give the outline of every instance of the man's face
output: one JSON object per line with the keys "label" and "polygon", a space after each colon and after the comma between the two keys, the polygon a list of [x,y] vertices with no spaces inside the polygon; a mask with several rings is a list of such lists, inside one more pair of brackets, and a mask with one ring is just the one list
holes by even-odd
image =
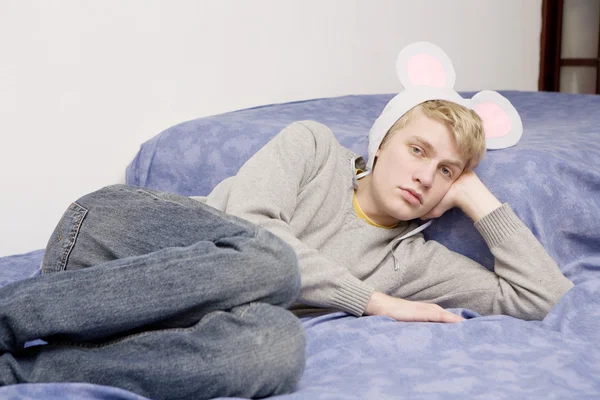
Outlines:
{"label": "man's face", "polygon": [[381,216],[386,215],[393,219],[406,221],[421,217],[429,212],[445,195],[452,184],[462,173],[465,163],[457,150],[455,140],[449,128],[442,122],[427,116],[419,110],[415,110],[404,128],[398,129],[387,143],[376,152],[377,159],[371,178],[372,198]]}

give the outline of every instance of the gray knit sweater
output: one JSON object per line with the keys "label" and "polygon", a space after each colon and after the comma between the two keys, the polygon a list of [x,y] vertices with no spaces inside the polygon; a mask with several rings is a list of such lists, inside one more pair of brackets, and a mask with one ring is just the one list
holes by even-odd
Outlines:
{"label": "gray knit sweater", "polygon": [[495,273],[434,241],[425,241],[421,233],[398,242],[393,240],[416,228],[416,223],[405,222],[392,229],[378,228],[357,217],[352,201],[354,192],[352,181],[354,171],[349,161],[358,156],[340,145],[327,127],[311,120],[291,124],[248,160],[236,175],[221,182],[208,197],[195,198],[221,210],[253,222],[269,230],[289,243],[297,253],[301,275],[301,292],[296,309],[311,307],[341,310],[357,316],[362,315],[374,289],[402,299],[436,303],[446,308],[457,307],[471,309],[481,314],[504,314],[525,319],[542,319],[563,294],[573,286],[529,230],[506,204],[474,223],[495,257]]}

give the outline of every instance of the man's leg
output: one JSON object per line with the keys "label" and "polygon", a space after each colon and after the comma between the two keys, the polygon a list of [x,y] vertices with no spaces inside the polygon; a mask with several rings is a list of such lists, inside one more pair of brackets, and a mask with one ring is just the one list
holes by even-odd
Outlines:
{"label": "man's leg", "polygon": [[228,397],[259,398],[292,392],[301,377],[305,360],[305,341],[300,320],[282,308],[263,303],[252,303],[228,311],[216,311],[207,315],[199,322],[188,328],[150,331],[99,344],[56,343],[30,348],[15,354],[6,353],[0,357],[0,385],[24,382],[85,382],[122,388],[153,399],[206,399],[223,396]]}
{"label": "man's leg", "polygon": [[[247,222],[234,218],[188,198],[123,186],[113,186],[85,196],[70,207],[52,235],[43,263],[44,276],[10,284],[0,290],[0,351],[19,352],[2,356],[5,373],[7,364],[15,380],[29,379],[24,371],[43,368],[67,366],[69,373],[57,376],[56,380],[71,381],[68,377],[79,365],[60,362],[59,352],[70,358],[72,346],[61,347],[57,341],[70,341],[86,346],[143,332],[141,336],[154,334],[160,329],[194,327],[205,316],[219,310],[229,310],[249,303],[260,302],[286,307],[296,298],[299,288],[299,276],[295,254],[291,248],[272,234]],[[29,358],[21,358],[20,351],[24,342],[38,338],[48,339],[51,345],[25,351]],[[160,369],[177,368],[162,363],[163,354],[149,347],[139,356],[160,365]],[[142,382],[155,388],[172,383],[142,378]],[[241,345],[233,350],[230,357],[256,350]],[[110,363],[97,362],[104,374],[110,375]],[[104,351],[111,346],[99,346],[95,354],[112,356]],[[303,349],[294,352],[296,360],[304,358]],[[280,325],[276,318],[268,325],[276,330]],[[296,325],[296,336],[303,335],[301,327]],[[300,372],[297,368],[290,376],[298,377]],[[285,315],[290,316],[289,311],[278,309]],[[92,376],[82,381],[94,382]],[[191,357],[203,357],[192,352]]]}
{"label": "man's leg", "polygon": [[[139,193],[135,188],[119,186],[106,188],[83,197],[76,204],[86,212],[84,219],[66,213],[59,226],[53,235],[44,258],[44,269],[55,271],[67,268],[63,271],[12,283],[0,289],[0,352],[17,350],[27,341],[42,338],[65,337],[75,341],[91,341],[131,333],[140,328],[187,327],[209,312],[228,309],[252,302],[263,302],[287,308],[299,294],[300,279],[294,250],[270,232],[249,223],[229,216],[203,204],[190,199],[191,207]],[[93,266],[85,265],[86,255],[101,263]],[[169,246],[161,246],[163,238]],[[80,246],[88,246],[84,252]]]}
{"label": "man's leg", "polygon": [[44,257],[42,268],[44,273],[81,269],[117,259],[146,254],[168,247],[185,247],[200,241],[210,241],[217,242],[220,238],[254,235],[257,226],[239,218],[229,215],[190,198],[171,193],[124,185],[112,185],[86,195],[70,205],[50,237]]}
{"label": "man's leg", "polygon": [[227,310],[237,306],[254,302],[262,302],[284,307],[288,307],[298,294],[299,282],[294,253],[264,230],[258,230],[255,237],[238,236],[220,239],[218,244],[210,241],[201,241],[191,246],[166,248],[146,255],[118,259],[85,269],[49,274],[12,283],[0,289],[0,352],[18,350],[25,342],[40,338],[51,340],[56,336],[82,342],[105,339],[139,330],[172,327],[187,327],[212,311]]}

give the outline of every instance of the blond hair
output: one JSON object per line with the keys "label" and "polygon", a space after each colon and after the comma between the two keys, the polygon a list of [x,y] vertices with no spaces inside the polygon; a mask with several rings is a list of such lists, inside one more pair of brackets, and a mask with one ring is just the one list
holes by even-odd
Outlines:
{"label": "blond hair", "polygon": [[446,124],[450,129],[455,139],[459,153],[466,162],[464,170],[466,171],[475,168],[484,156],[486,149],[485,139],[482,120],[474,111],[453,102],[442,100],[431,100],[419,104],[408,111],[388,130],[381,143],[380,147],[383,147],[391,138],[397,130],[406,126],[411,116],[416,110],[420,110],[427,116],[438,120]]}

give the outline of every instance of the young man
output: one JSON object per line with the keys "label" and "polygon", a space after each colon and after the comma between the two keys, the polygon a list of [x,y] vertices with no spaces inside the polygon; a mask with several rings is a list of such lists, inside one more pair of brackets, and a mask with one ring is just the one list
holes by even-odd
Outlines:
{"label": "young man", "polygon": [[[472,171],[486,151],[481,119],[475,113],[454,102],[434,100],[421,103],[402,116],[375,147],[371,173],[359,180],[355,189],[352,184],[358,170],[365,168],[361,158],[341,146],[327,127],[312,121],[297,122],[289,126],[244,164],[236,176],[227,179],[217,186],[208,197],[199,199],[216,208],[263,226],[292,245],[298,257],[302,283],[299,300],[292,308],[299,314],[315,311],[307,307],[340,310],[355,315],[385,315],[401,321],[457,322],[463,318],[442,309],[453,307],[468,308],[482,314],[504,314],[526,319],[542,319],[559,298],[572,286],[529,230],[516,216],[507,204],[502,205],[489,191]],[[496,258],[494,273],[460,254],[452,252],[437,242],[424,240],[413,220],[438,216],[457,205],[474,221]]]}
{"label": "young man", "polygon": [[[292,123],[245,163],[236,176],[226,179],[206,198],[191,199],[173,194],[119,185],[105,188],[81,198],[69,207],[50,238],[43,261],[44,276],[10,284],[0,289],[0,377],[1,383],[75,381],[116,386],[153,398],[263,397],[292,391],[302,373],[304,362],[304,337],[300,323],[286,308],[302,313],[306,308],[343,310],[354,315],[386,315],[400,321],[458,322],[462,319],[441,307],[466,307],[483,314],[498,313],[539,320],[572,285],[506,203],[502,206],[471,171],[485,151],[482,122],[457,94],[416,89],[391,101],[370,132],[369,163],[338,144],[329,128],[312,121]],[[425,242],[414,219],[437,217],[456,205],[472,217],[496,258],[495,273],[433,241]],[[26,340],[45,338],[50,344],[21,350]],[[487,109],[495,110],[489,98],[484,98]]]}

